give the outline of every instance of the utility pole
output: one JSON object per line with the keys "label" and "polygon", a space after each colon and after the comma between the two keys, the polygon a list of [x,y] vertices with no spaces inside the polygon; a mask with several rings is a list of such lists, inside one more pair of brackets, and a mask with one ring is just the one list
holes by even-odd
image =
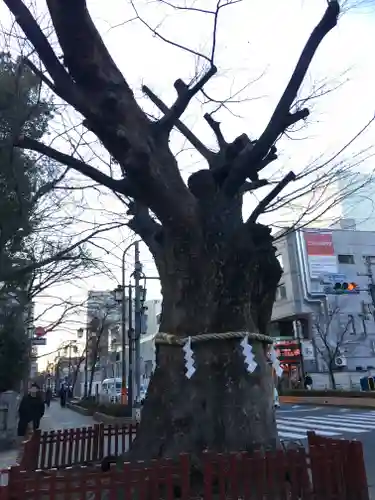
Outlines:
{"label": "utility pole", "polygon": [[[375,283],[373,274],[372,269],[372,262],[371,257],[367,256],[366,255],[365,260],[367,275],[369,279],[368,291],[371,298],[372,304],[375,310]],[[373,315],[375,319],[375,317],[374,312],[373,310]]]}
{"label": "utility pole", "polygon": [[128,404],[132,415],[133,407],[133,398],[134,400],[133,391],[134,382],[133,377],[133,358],[134,360],[133,351],[134,331],[132,323],[132,312],[133,306],[132,289],[131,282],[129,282],[129,302],[128,323],[129,353],[129,358],[128,362],[129,366],[128,379]]}
{"label": "utility pole", "polygon": [[135,376],[136,386],[135,399],[137,402],[140,401],[140,384],[141,380],[140,365],[140,343],[142,324],[141,288],[140,283],[142,273],[142,265],[140,261],[139,243],[137,242],[135,245],[135,258],[134,269],[135,291],[135,360]]}

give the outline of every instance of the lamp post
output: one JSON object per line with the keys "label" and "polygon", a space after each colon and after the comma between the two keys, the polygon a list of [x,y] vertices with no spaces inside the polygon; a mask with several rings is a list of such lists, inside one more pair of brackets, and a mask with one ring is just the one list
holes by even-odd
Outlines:
{"label": "lamp post", "polygon": [[[122,281],[121,286],[118,286],[115,291],[115,298],[117,302],[121,302],[121,329],[122,351],[122,365],[121,363],[122,371],[122,393],[121,400],[123,405],[127,403],[126,374],[126,302],[125,259],[128,252],[134,245],[138,244],[142,240],[136,240],[126,247],[123,253],[122,258]],[[130,344],[129,347],[129,361],[131,354]],[[130,304],[129,311],[132,311],[132,304]],[[130,325],[129,327],[129,333],[130,331]],[[130,334],[129,337],[130,340]],[[130,388],[130,382],[129,385]]]}

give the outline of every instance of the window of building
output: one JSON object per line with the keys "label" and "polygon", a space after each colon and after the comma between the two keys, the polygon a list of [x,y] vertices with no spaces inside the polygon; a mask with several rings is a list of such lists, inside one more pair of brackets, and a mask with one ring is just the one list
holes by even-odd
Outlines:
{"label": "window of building", "polygon": [[287,294],[285,285],[284,284],[280,284],[277,289],[276,296],[276,301],[283,300],[284,300],[287,298]]}
{"label": "window of building", "polygon": [[338,257],[338,262],[342,264],[355,264],[354,256],[349,254],[339,254]]}

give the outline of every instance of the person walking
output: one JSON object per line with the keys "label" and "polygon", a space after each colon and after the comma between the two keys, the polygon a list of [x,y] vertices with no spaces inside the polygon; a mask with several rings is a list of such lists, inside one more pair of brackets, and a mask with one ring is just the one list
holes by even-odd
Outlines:
{"label": "person walking", "polygon": [[64,383],[63,385],[62,383],[59,394],[60,400],[60,404],[63,409],[66,405],[67,397],[67,388]]}
{"label": "person walking", "polygon": [[305,389],[310,390],[312,389],[313,381],[310,375],[308,373],[305,375],[304,384]]}
{"label": "person walking", "polygon": [[47,387],[46,391],[45,392],[45,403],[48,408],[49,408],[51,403],[52,397],[52,391],[50,387]]}
{"label": "person walking", "polygon": [[44,402],[37,384],[32,384],[30,388],[29,393],[23,397],[20,403],[18,413],[19,413],[18,432],[18,437],[25,437],[27,433],[29,423],[32,423],[34,432],[39,428],[41,419],[44,414]]}

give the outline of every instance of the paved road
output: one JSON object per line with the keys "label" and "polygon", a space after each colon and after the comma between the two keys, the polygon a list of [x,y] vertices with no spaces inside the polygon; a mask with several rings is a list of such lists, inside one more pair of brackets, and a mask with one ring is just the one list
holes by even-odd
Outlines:
{"label": "paved road", "polygon": [[276,418],[279,435],[282,439],[300,440],[304,440],[308,431],[315,431],[316,433],[326,437],[339,437],[362,440],[365,435],[375,431],[375,411],[329,407],[317,407],[285,406],[276,411]]}

